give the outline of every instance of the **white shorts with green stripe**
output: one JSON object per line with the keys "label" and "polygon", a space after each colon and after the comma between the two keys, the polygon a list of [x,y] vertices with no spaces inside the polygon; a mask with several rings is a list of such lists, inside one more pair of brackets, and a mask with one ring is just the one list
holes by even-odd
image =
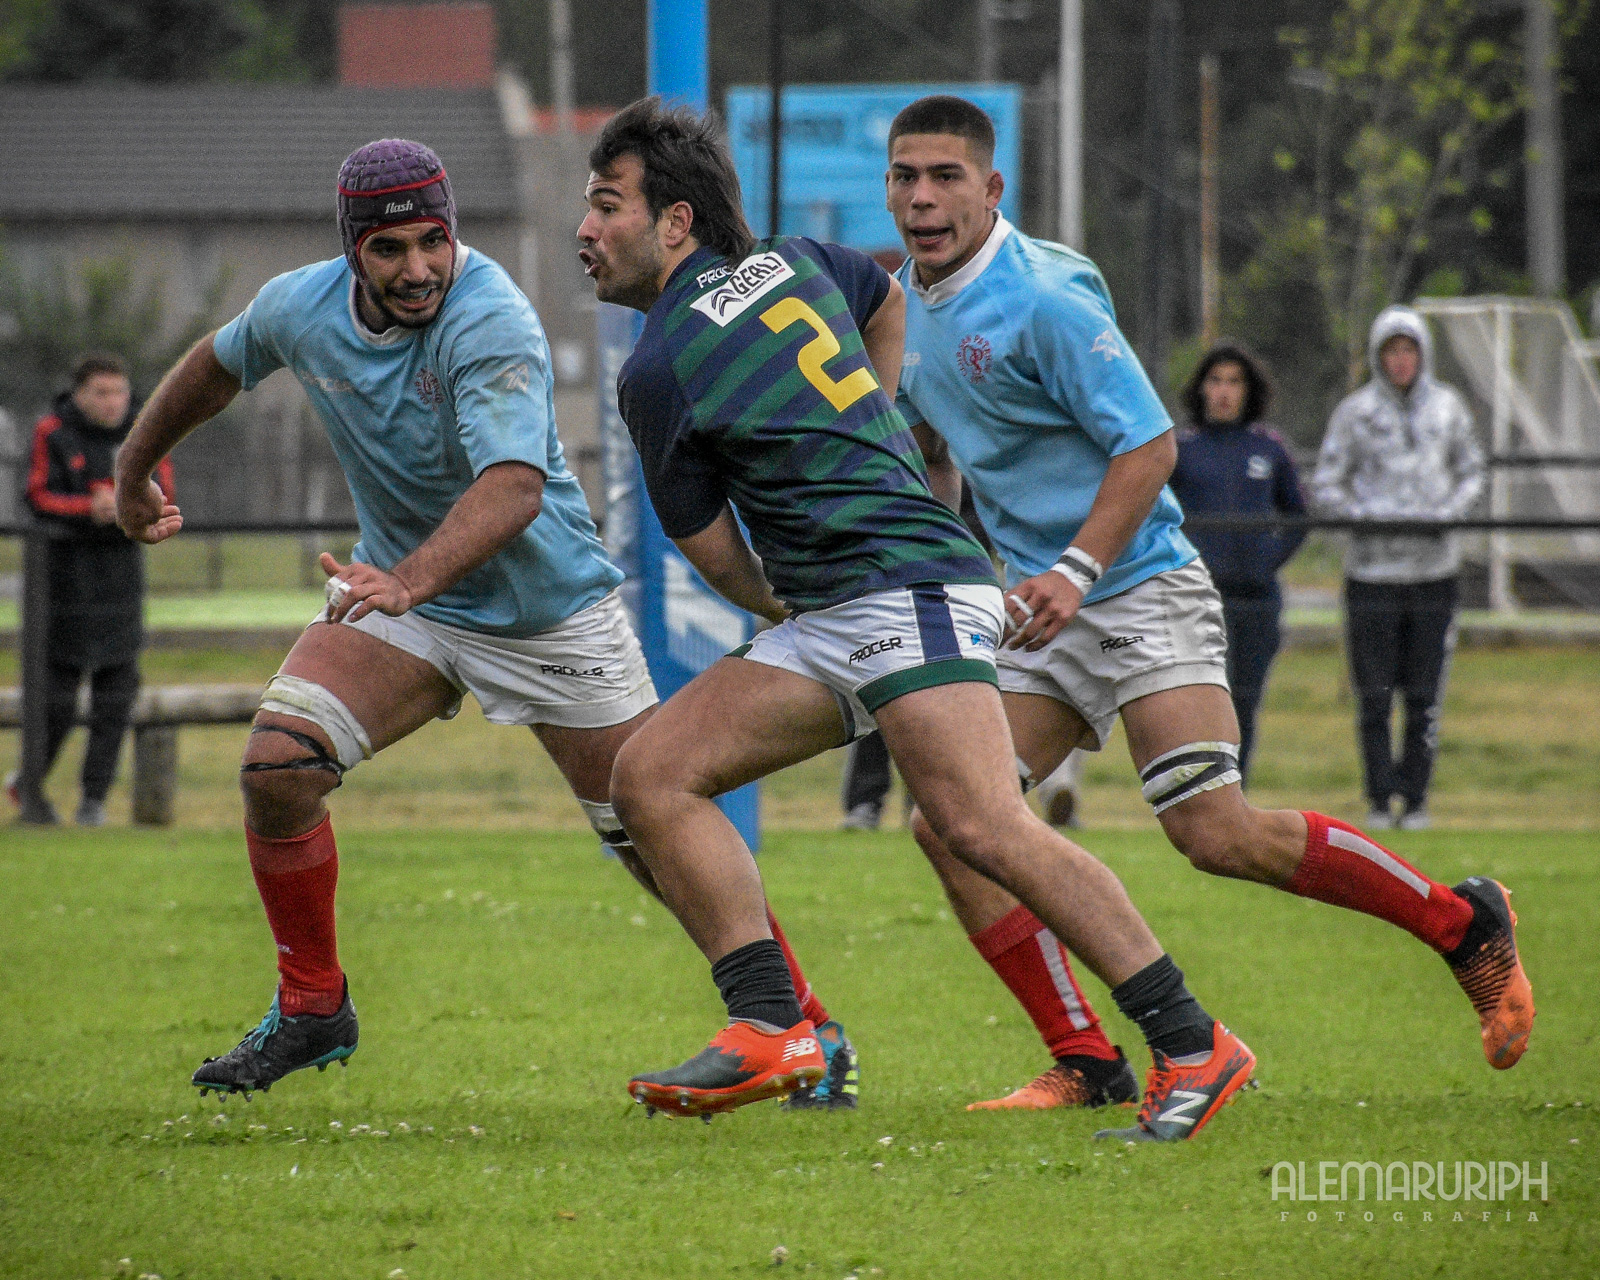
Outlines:
{"label": "white shorts with green stripe", "polygon": [[849,738],[861,737],[875,730],[874,711],[908,692],[944,684],[978,681],[996,685],[995,654],[1004,616],[1000,590],[994,585],[932,583],[870,594],[829,608],[799,614],[760,634],[732,655],[800,674],[826,685],[836,696]]}

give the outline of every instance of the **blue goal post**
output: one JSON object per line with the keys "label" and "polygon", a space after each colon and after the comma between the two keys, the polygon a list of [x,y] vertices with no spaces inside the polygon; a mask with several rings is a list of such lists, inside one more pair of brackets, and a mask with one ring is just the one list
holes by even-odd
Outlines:
{"label": "blue goal post", "polygon": [[[605,496],[605,544],[626,577],[621,596],[630,613],[659,694],[664,700],[755,633],[755,619],[715,594],[664,534],[646,494],[639,461],[616,405],[616,380],[643,327],[641,312],[601,302],[597,314],[599,428]],[[708,0],[648,0],[648,54],[650,91],[704,110],[709,103]],[[753,851],[760,847],[759,788],[753,783],[721,797],[718,802]]]}

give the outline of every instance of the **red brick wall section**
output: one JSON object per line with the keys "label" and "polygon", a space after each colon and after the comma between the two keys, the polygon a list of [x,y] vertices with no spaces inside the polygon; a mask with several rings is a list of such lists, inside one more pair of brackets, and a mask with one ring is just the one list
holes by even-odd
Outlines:
{"label": "red brick wall section", "polygon": [[492,5],[472,2],[423,4],[346,4],[339,11],[340,83],[362,87],[467,89],[494,87],[497,36]]}

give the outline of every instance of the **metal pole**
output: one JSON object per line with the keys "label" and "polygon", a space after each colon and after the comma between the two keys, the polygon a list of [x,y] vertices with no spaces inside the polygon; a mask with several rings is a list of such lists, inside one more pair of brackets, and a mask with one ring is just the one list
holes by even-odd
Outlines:
{"label": "metal pole", "polygon": [[977,0],[976,14],[977,20],[977,79],[985,84],[998,79],[999,52],[998,25],[998,0]]}
{"label": "metal pole", "polygon": [[1220,66],[1217,54],[1206,54],[1200,60],[1200,167],[1201,333],[1202,345],[1208,350],[1218,341],[1220,302],[1218,157],[1219,143],[1219,92]]}
{"label": "metal pole", "polygon": [[784,75],[783,61],[782,0],[769,0],[768,60],[770,101],[769,110],[769,235],[775,237],[780,234],[782,205],[781,188],[782,117],[781,100]]}
{"label": "metal pole", "polygon": [[1565,283],[1565,263],[1563,157],[1554,16],[1551,0],[1526,0],[1525,38],[1529,101],[1527,116],[1526,145],[1527,259],[1537,292],[1543,296],[1561,296]]}
{"label": "metal pole", "polygon": [[1151,0],[1147,55],[1146,118],[1144,166],[1147,174],[1147,216],[1141,315],[1142,355],[1147,372],[1159,393],[1166,390],[1166,363],[1170,347],[1174,226],[1170,187],[1173,180],[1180,15],[1177,0]]}
{"label": "metal pole", "polygon": [[549,19],[552,90],[558,136],[563,149],[568,145],[573,128],[573,74],[572,25],[570,0],[549,0]]}
{"label": "metal pole", "polygon": [[1083,209],[1083,72],[1082,49],[1082,0],[1061,0],[1061,13],[1058,81],[1059,201],[1059,238],[1063,244],[1081,251],[1085,248]]}
{"label": "metal pole", "polygon": [[50,617],[50,541],[47,531],[36,523],[23,536],[23,575],[20,625],[21,673],[22,685],[20,775],[24,806],[29,805],[29,796],[43,783],[48,734],[48,664]]}
{"label": "metal pole", "polygon": [[[1511,451],[1511,319],[1508,308],[1498,305],[1494,309],[1491,453],[1503,455]],[[1489,534],[1488,592],[1491,609],[1498,613],[1512,613],[1517,607],[1511,571],[1509,540],[1505,533],[1496,531]],[[1509,478],[1504,468],[1496,467],[1490,473],[1490,519],[1505,519],[1509,507]]]}

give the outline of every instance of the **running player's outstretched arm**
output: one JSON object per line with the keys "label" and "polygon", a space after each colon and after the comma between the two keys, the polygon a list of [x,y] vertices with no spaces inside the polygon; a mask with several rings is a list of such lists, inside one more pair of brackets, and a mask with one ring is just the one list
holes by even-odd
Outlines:
{"label": "running player's outstretched arm", "polygon": [[433,598],[484,563],[530,525],[540,512],[545,475],[532,465],[504,461],[487,467],[458,499],[434,533],[389,572],[365,563],[342,564],[325,552],[320,557],[321,568],[349,588],[336,596],[329,610],[329,621],[356,620],[375,610],[395,617]]}
{"label": "running player's outstretched arm", "polygon": [[164,377],[140,413],[116,459],[117,522],[130,539],[155,544],[175,534],[183,523],[178,507],[168,502],[153,477],[156,467],[188,433],[226,408],[242,387],[239,381],[217,360],[212,335],[201,338]]}
{"label": "running player's outstretched arm", "polygon": [[711,587],[732,604],[775,623],[788,616],[788,609],[774,596],[765,576],[759,559],[747,544],[730,507],[726,506],[707,528],[691,536],[674,539],[675,544]]}
{"label": "running player's outstretched arm", "polygon": [[896,396],[904,350],[906,307],[904,291],[898,281],[891,276],[889,280],[889,292],[873,313],[861,332],[864,348],[883,390],[892,402]]}
{"label": "running player's outstretched arm", "polygon": [[935,497],[953,510],[960,512],[963,480],[950,455],[948,445],[944,438],[924,420],[913,425],[912,432],[923,457],[927,472],[929,487]]}

